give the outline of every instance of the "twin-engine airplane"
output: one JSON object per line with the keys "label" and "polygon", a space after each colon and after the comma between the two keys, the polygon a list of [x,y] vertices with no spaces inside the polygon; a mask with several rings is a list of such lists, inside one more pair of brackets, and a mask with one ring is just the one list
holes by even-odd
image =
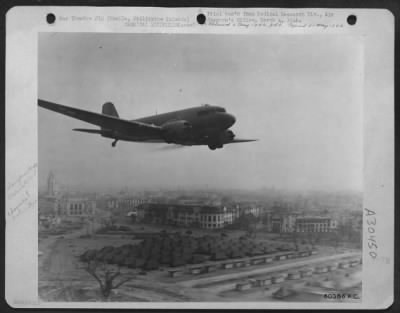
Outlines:
{"label": "twin-engine airplane", "polygon": [[257,141],[254,139],[235,139],[235,135],[229,128],[234,124],[236,120],[234,116],[227,113],[225,109],[221,107],[206,105],[142,118],[134,120],[128,120],[119,118],[117,111],[113,103],[107,101],[102,108],[102,114],[87,111],[58,104],[38,99],[38,106],[99,126],[101,129],[74,129],[72,130],[94,134],[99,134],[104,137],[114,139],[112,143],[113,148],[119,140],[124,141],[162,143],[171,143],[184,146],[201,145],[206,145],[212,150],[223,147],[224,144]]}

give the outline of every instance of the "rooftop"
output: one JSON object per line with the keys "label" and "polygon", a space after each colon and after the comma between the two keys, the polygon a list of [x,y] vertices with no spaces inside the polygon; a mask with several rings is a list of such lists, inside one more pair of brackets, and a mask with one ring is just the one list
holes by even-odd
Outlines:
{"label": "rooftop", "polygon": [[301,216],[303,217],[299,217],[298,216],[297,221],[316,221],[331,220],[332,218],[327,216],[321,217],[323,216]]}
{"label": "rooftop", "polygon": [[221,213],[224,211],[228,212],[232,211],[224,207],[218,206],[207,205],[199,204],[188,204],[170,203],[166,204],[162,203],[146,203],[138,206],[138,209],[145,209],[164,210],[173,209],[174,211],[178,211],[191,212],[198,211],[198,213]]}

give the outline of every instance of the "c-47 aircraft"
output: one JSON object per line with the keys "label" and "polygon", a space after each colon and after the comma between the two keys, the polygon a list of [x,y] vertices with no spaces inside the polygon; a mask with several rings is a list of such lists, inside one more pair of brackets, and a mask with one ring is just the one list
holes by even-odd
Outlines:
{"label": "c-47 aircraft", "polygon": [[224,144],[257,141],[254,139],[235,139],[235,135],[229,128],[234,124],[236,120],[234,116],[227,113],[225,109],[217,106],[205,105],[177,111],[155,115],[134,120],[128,120],[119,118],[117,111],[113,103],[107,101],[102,108],[102,114],[87,111],[54,103],[38,99],[38,106],[99,126],[101,129],[74,129],[72,130],[94,134],[99,134],[104,137],[114,139],[112,143],[113,148],[119,140],[124,141],[162,143],[169,143],[186,146],[199,145],[206,145],[212,150],[223,147]]}

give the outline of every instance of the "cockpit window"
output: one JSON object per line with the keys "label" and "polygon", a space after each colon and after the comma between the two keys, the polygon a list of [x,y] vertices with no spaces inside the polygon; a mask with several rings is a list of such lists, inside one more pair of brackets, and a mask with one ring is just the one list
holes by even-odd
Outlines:
{"label": "cockpit window", "polygon": [[223,108],[211,108],[213,109],[208,109],[200,111],[196,114],[199,116],[204,116],[212,113],[219,112],[224,113],[227,111]]}

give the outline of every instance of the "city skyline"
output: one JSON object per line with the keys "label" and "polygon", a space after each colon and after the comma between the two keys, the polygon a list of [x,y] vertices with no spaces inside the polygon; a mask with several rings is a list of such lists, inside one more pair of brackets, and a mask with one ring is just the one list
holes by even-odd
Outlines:
{"label": "city skyline", "polygon": [[[355,189],[322,189],[312,188],[308,189],[300,188],[281,188],[274,186],[261,186],[253,188],[244,188],[226,187],[212,188],[206,184],[205,185],[191,186],[184,185],[178,186],[149,186],[135,187],[127,185],[123,186],[116,186],[115,188],[105,187],[96,187],[92,185],[79,186],[79,185],[73,183],[69,185],[63,184],[56,176],[56,184],[57,188],[67,192],[112,194],[117,193],[146,192],[211,192],[209,193],[217,192],[246,192],[250,193],[271,192],[283,192],[304,194],[311,193],[331,193],[346,194],[348,193],[362,196],[363,191]],[[42,193],[47,192],[47,183],[48,175],[39,187],[39,192]],[[51,169],[49,173],[56,174]]]}

